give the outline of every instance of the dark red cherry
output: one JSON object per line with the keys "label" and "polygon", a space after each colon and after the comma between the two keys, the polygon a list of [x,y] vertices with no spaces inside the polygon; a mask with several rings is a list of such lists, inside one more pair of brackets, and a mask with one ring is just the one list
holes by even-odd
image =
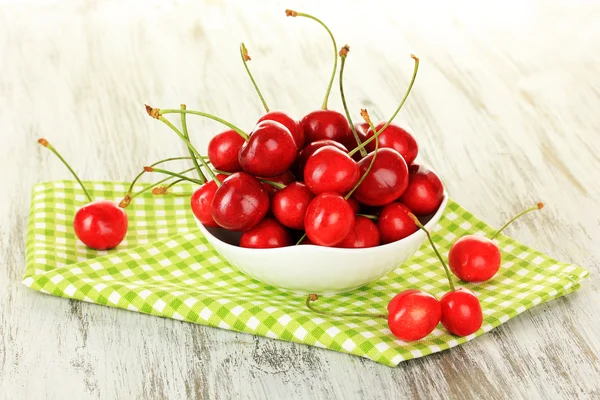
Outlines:
{"label": "dark red cherry", "polygon": [[355,222],[351,232],[335,247],[346,248],[365,248],[378,246],[380,243],[380,235],[376,225],[368,218],[361,216],[355,216]]}
{"label": "dark red cherry", "polygon": [[208,157],[214,168],[220,170],[228,172],[234,172],[241,171],[241,167],[238,158],[239,153],[245,141],[239,134],[232,130],[229,130],[218,134],[211,139],[208,145]]}
{"label": "dark red cherry", "polygon": [[425,215],[433,213],[438,209],[443,200],[444,190],[442,183],[436,174],[424,167],[415,164],[409,167],[409,182],[407,188],[400,199],[415,215]]}
{"label": "dark red cherry", "polygon": [[404,238],[410,235],[419,229],[412,219],[409,216],[410,210],[405,205],[394,202],[383,207],[378,218],[378,227],[381,237],[381,242],[384,244],[390,243]]}
{"label": "dark red cherry", "polygon": [[[377,150],[377,156],[370,171],[356,190],[353,195],[360,203],[371,206],[381,206],[392,202],[399,198],[404,192],[408,184],[408,168],[406,162],[398,152],[392,149],[386,148]],[[359,162],[361,176],[365,173],[374,154],[373,151]]]}
{"label": "dark red cherry", "polygon": [[[293,173],[289,171],[287,171],[282,174],[274,177],[264,178],[266,180],[279,183],[286,185],[295,181],[296,179]],[[270,196],[271,196],[280,189],[268,183],[261,182],[264,188]],[[258,179],[263,179],[262,177]]]}
{"label": "dark red cherry", "polygon": [[111,201],[103,200],[98,200],[89,203],[77,210],[74,219],[74,229],[77,236],[84,244],[91,248],[98,250],[105,250],[114,248],[121,243],[127,233],[128,225],[128,220],[126,212],[115,203]]}
{"label": "dark red cherry", "polygon": [[251,133],[248,142],[244,143],[239,153],[238,159],[243,170],[255,176],[268,177],[278,176],[288,170],[296,158],[297,150],[293,137],[287,128],[279,122],[273,121],[261,121]]}
{"label": "dark red cherry", "polygon": [[[216,191],[218,187],[213,180],[206,182],[195,190],[191,197],[190,203],[193,214],[204,226],[211,227],[216,227],[220,226],[213,219],[211,211],[211,205]],[[221,182],[227,178],[227,175],[218,174],[217,177]]]}
{"label": "dark red cherry", "polygon": [[324,110],[320,109],[312,112],[306,115],[301,121],[304,131],[306,144],[325,139],[333,140],[346,146],[352,145],[351,140],[354,140],[349,124],[345,116],[338,112],[331,110]]}
{"label": "dark red cherry", "polygon": [[282,224],[289,228],[300,230],[304,230],[304,222],[306,211],[310,202],[311,202],[315,195],[303,184],[298,182],[293,182],[274,194],[271,201],[271,210],[276,219]]}
{"label": "dark red cherry", "polygon": [[[408,165],[412,164],[418,153],[418,146],[416,141],[412,135],[406,130],[395,124],[390,124],[384,131],[380,133],[378,137],[379,143],[379,148],[392,148],[402,155]],[[369,152],[374,151],[375,147],[375,142],[374,140],[369,143],[366,146]],[[386,122],[381,122],[375,126],[376,130],[379,131],[384,126]],[[375,134],[370,128],[366,134],[366,138],[370,138]]]}
{"label": "dark red cherry", "polygon": [[219,226],[232,231],[246,231],[257,225],[267,213],[269,209],[269,196],[262,186],[260,181],[249,174],[244,172],[238,172],[231,175],[223,181],[221,186],[216,190],[211,207],[211,212],[214,220]]}
{"label": "dark red cherry", "polygon": [[333,146],[326,146],[316,150],[308,159],[304,171],[304,182],[313,193],[318,194],[327,192],[331,192],[341,194],[345,194],[352,189],[360,177],[360,169],[358,163],[341,150]]}
{"label": "dark red cherry", "polygon": [[311,155],[317,150],[323,147],[328,146],[334,146],[342,151],[347,153],[348,151],[343,145],[339,143],[332,140],[320,140],[308,144],[305,148],[300,151],[294,164],[293,169],[295,176],[299,179],[303,179],[304,175],[304,170],[306,162]]}
{"label": "dark red cherry", "polygon": [[352,209],[354,214],[358,214],[360,211],[360,205],[357,200],[353,198],[346,199],[350,205]]}
{"label": "dark red cherry", "polygon": [[240,240],[240,246],[246,248],[253,248],[257,249],[274,248],[289,246],[292,244],[292,239],[287,229],[274,219],[268,217],[263,219],[254,227],[242,233]]}
{"label": "dark red cherry", "polygon": [[258,121],[258,123],[267,120],[275,121],[280,123],[286,127],[290,132],[294,140],[294,142],[298,150],[302,149],[304,145],[305,140],[303,127],[299,121],[291,117],[287,113],[280,111],[269,111],[262,117]]}
{"label": "dark red cherry", "polygon": [[[366,135],[367,129],[368,131],[369,126],[366,122],[361,124],[358,123],[354,125],[361,143],[363,143],[368,139]],[[362,155],[360,151],[358,151],[352,155],[352,158],[356,160],[356,161],[360,161],[362,159]],[[352,144],[349,148],[349,152],[355,149],[359,146],[358,145],[355,138]]]}
{"label": "dark red cherry", "polygon": [[355,222],[355,218],[351,207],[343,196],[335,193],[323,193],[316,196],[309,204],[305,217],[305,230],[308,237],[312,243],[322,246],[334,246],[338,244],[349,234],[353,227]]}

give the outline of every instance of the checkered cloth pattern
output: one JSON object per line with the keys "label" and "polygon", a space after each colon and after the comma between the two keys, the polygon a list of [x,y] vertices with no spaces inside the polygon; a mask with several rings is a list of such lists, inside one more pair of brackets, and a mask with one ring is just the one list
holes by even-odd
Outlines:
{"label": "checkered cloth pattern", "polygon": [[[530,308],[578,289],[588,272],[580,267],[559,262],[504,235],[496,240],[502,252],[503,262],[499,273],[490,281],[478,284],[459,284],[473,290],[481,300],[484,316],[483,326],[479,331],[466,337],[455,337],[440,326],[424,340],[408,343],[396,339],[390,332],[384,319],[357,317],[333,317],[318,315],[306,309],[304,297],[286,292],[252,279],[224,261],[198,230],[186,197],[141,195],[128,206],[129,229],[126,239],[118,248],[107,251],[91,250],[77,240],[72,227],[75,210],[87,200],[75,181],[55,181],[36,184],[33,189],[26,247],[26,271],[22,281],[27,287],[43,293],[277,339],[296,342],[365,357],[388,366],[396,366],[402,361],[424,356],[456,346],[483,334]],[[448,289],[445,273],[426,241],[412,258],[378,281],[349,293],[319,299],[317,305],[323,309],[339,312],[380,313],[385,311],[387,302],[397,293],[407,288],[421,288],[440,298]],[[445,258],[454,239],[466,234],[492,235],[494,230],[451,200],[432,237]],[[120,201],[126,189],[127,183],[103,182],[86,182],[93,198]],[[180,190],[190,192],[192,187],[183,185]]]}

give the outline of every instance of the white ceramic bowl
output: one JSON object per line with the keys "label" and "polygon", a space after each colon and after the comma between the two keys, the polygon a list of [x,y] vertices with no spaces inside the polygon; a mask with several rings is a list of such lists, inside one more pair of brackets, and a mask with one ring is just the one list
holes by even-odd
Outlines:
{"label": "white ceramic bowl", "polygon": [[[253,278],[282,289],[305,294],[311,293],[330,294],[350,291],[372,282],[394,270],[415,253],[426,239],[426,234],[420,230],[401,240],[376,247],[360,249],[348,249],[324,247],[313,245],[301,245],[270,249],[251,249],[235,246],[236,234],[221,229],[207,228],[197,220],[198,226],[207,239],[228,262]],[[444,198],[438,210],[424,226],[428,229],[433,229],[445,210],[448,200],[447,193],[444,193]]]}

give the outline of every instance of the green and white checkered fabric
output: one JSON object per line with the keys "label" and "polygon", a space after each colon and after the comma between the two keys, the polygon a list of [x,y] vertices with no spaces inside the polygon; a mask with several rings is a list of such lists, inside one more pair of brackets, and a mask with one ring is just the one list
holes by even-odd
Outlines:
{"label": "green and white checkered fabric", "polygon": [[[502,251],[503,263],[501,270],[493,280],[480,284],[464,284],[480,297],[485,318],[482,329],[467,337],[454,337],[440,325],[426,340],[408,343],[398,340],[391,334],[384,319],[327,317],[312,313],[305,308],[304,297],[291,294],[249,278],[221,258],[197,229],[186,197],[142,195],[136,198],[128,208],[129,231],[125,241],[116,249],[105,251],[90,250],[76,239],[72,225],[75,209],[85,203],[84,193],[73,180],[39,183],[34,187],[28,228],[25,285],[43,293],[273,338],[306,344],[365,357],[389,366],[396,366],[402,361],[423,356],[453,347],[479,336],[534,306],[578,289],[588,272],[577,266],[561,263],[502,234],[498,241]],[[319,300],[320,307],[341,312],[382,312],[394,294],[408,288],[420,288],[440,297],[448,290],[444,271],[426,241],[423,246],[411,259],[377,282],[349,293]],[[451,200],[434,234],[434,239],[445,257],[454,239],[466,234],[491,234],[495,231]],[[87,182],[92,197],[120,201],[128,184],[109,182]],[[182,186],[181,191],[191,191],[191,186]]]}

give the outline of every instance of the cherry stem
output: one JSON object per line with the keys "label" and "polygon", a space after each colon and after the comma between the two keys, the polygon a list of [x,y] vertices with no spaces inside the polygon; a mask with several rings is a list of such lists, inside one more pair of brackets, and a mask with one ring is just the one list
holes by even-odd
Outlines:
{"label": "cherry stem", "polygon": [[[352,189],[345,197],[345,199],[348,199],[366,178],[370,172],[374,164],[377,155],[379,143],[377,135],[375,138],[375,149],[372,158],[368,167]],[[361,109],[361,115],[363,118],[369,125],[375,133],[375,128],[370,118],[366,109]]]}
{"label": "cherry stem", "polygon": [[445,270],[451,291],[455,291],[455,287],[452,281],[450,272],[448,267],[441,256],[436,247],[432,239],[429,231],[425,228],[414,214],[408,212],[408,215],[414,222],[419,228],[425,232],[430,243],[435,253],[442,264]]}
{"label": "cherry stem", "polygon": [[301,237],[296,243],[296,245],[300,245],[302,242],[307,236],[307,235],[305,232]]}
{"label": "cherry stem", "polygon": [[305,304],[306,304],[307,308],[316,313],[323,315],[332,316],[355,317],[359,317],[382,318],[387,318],[387,314],[381,314],[359,313],[343,313],[326,311],[317,309],[311,303],[315,301],[319,298],[317,294],[309,294],[307,297]]}
{"label": "cherry stem", "polygon": [[[283,189],[287,186],[281,183],[268,180],[259,178],[257,178],[259,181],[273,186],[279,189]],[[228,176],[232,174],[233,173],[219,170],[215,170],[216,173],[219,174],[227,175]]]}
{"label": "cherry stem", "polygon": [[337,45],[334,36],[330,30],[322,21],[315,17],[311,15],[294,11],[293,10],[285,9],[286,16],[297,17],[303,17],[311,19],[318,23],[326,30],[330,37],[333,45],[334,55],[334,64],[332,73],[326,92],[322,107],[323,110],[327,110],[328,99],[332,88],[336,73],[337,67],[337,59],[338,55],[337,50]]}
{"label": "cherry stem", "polygon": [[55,154],[62,162],[68,169],[77,181],[83,190],[88,200],[92,202],[93,200],[90,195],[85,186],[82,182],[78,176],[71,167],[56,149],[44,138],[39,138],[38,143],[47,148]]}
{"label": "cherry stem", "polygon": [[378,220],[378,217],[374,215],[362,214],[356,214],[356,216],[360,216],[373,220]]}
{"label": "cherry stem", "polygon": [[258,86],[255,81],[251,72],[246,62],[252,60],[248,53],[248,51],[243,41],[240,45],[240,55],[246,71],[262,103],[264,108],[267,113],[270,111],[268,106]]}
{"label": "cherry stem", "polygon": [[172,176],[173,177],[179,178],[195,184],[201,185],[205,183],[199,180],[187,177],[181,174],[177,173],[171,171],[158,168],[151,167],[147,166],[149,167],[144,167],[145,172],[154,172]]}
{"label": "cherry stem", "polygon": [[[188,149],[190,155],[199,177],[203,184],[207,180],[200,167],[196,159],[192,150]],[[187,121],[186,114],[182,112],[181,117],[181,121],[182,129],[183,133],[187,140],[190,140],[188,131],[187,126]],[[181,103],[180,110],[186,110],[186,105]]]}
{"label": "cherry stem", "polygon": [[417,74],[419,66],[419,58],[412,54],[411,53],[411,57],[415,61],[413,74],[409,85],[403,99],[391,117],[381,129],[377,132],[373,131],[374,135],[370,138],[366,140],[360,145],[355,149],[354,149],[347,154],[351,156],[357,152],[360,148],[365,146],[372,141],[391,124],[400,110],[402,108],[410,93],[414,84]]}
{"label": "cherry stem", "polygon": [[[166,114],[179,113],[191,114],[200,116],[217,121],[224,125],[228,127],[240,135],[245,141],[249,141],[249,135],[242,130],[236,126],[220,118],[210,114],[198,111],[192,110],[163,109],[158,109],[158,115],[161,116]],[[153,111],[147,111],[151,116],[153,115],[149,113]]]}
{"label": "cherry stem", "polygon": [[[359,147],[362,143],[351,118],[351,116],[347,106],[346,100],[343,87],[343,74],[347,55],[350,49],[348,45],[344,45],[340,51],[339,50],[339,55],[341,59],[341,64],[340,69],[339,80],[340,92],[344,110],[357,144]],[[363,146],[360,150],[361,156],[364,157],[368,154],[366,150]]]}
{"label": "cherry stem", "polygon": [[491,238],[491,239],[495,239],[501,232],[513,222],[525,214],[529,213],[529,212],[537,210],[541,210],[544,206],[543,202],[539,202],[536,206],[523,211],[515,216],[511,219],[498,230]]}
{"label": "cherry stem", "polygon": [[[126,208],[134,198],[147,191],[163,183],[174,178],[171,176],[168,177],[147,186],[143,188],[137,192],[133,193],[127,193],[124,197],[119,204],[119,207]],[[193,167],[186,170],[180,172],[179,174],[187,173],[196,169]]]}

